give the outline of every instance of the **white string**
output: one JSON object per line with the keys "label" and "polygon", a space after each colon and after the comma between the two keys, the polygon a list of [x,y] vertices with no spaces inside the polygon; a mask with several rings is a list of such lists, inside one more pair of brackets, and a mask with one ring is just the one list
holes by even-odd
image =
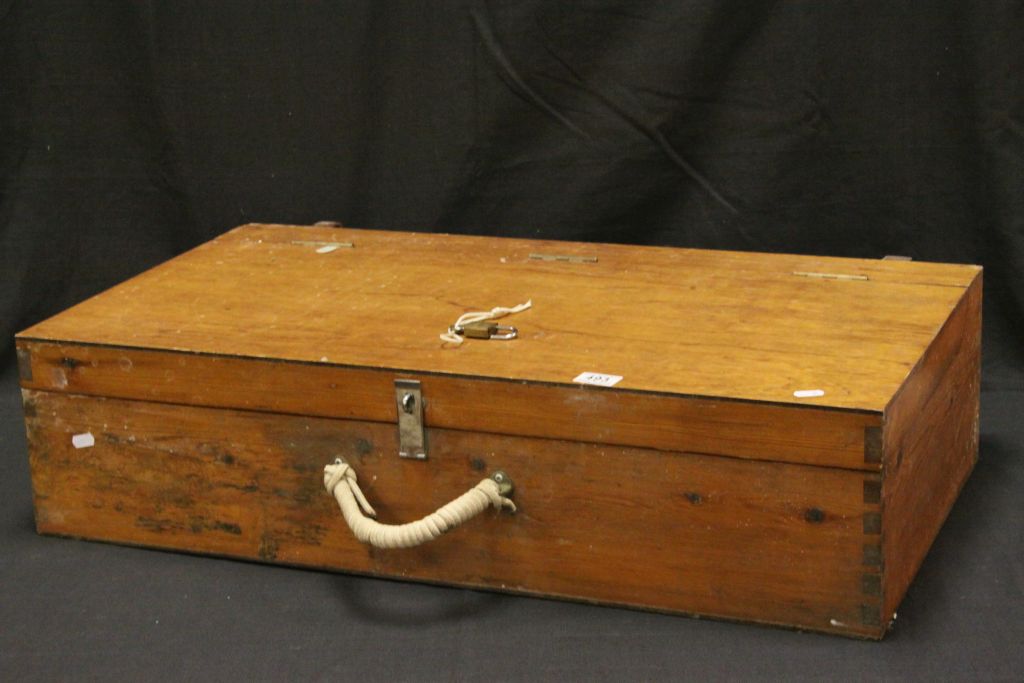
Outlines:
{"label": "white string", "polygon": [[517,506],[510,499],[501,495],[499,485],[491,479],[485,479],[461,496],[443,506],[433,513],[415,522],[398,525],[387,525],[368,518],[377,516],[358,486],[356,473],[343,459],[338,458],[335,462],[324,467],[324,486],[334,496],[346,521],[358,540],[380,548],[406,548],[416,546],[436,538],[451,529],[474,517],[491,505],[498,509],[505,507],[514,512]]}
{"label": "white string", "polygon": [[530,308],[533,300],[529,300],[514,307],[496,307],[488,311],[476,311],[464,313],[457,320],[447,331],[439,336],[442,341],[451,343],[457,346],[463,343],[464,337],[454,332],[455,328],[461,328],[467,325],[488,320],[494,320],[512,314],[518,313]]}

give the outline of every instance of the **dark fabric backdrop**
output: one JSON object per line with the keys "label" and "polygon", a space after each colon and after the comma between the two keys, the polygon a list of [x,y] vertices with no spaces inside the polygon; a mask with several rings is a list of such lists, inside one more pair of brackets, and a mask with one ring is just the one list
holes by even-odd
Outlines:
{"label": "dark fabric backdrop", "polygon": [[[1024,390],[1024,286],[1024,6],[1019,2],[627,1],[549,2],[76,2],[0,0],[0,352],[9,367],[15,331],[241,223],[337,220],[352,226],[871,257],[900,253],[921,260],[981,263],[985,268],[984,388],[991,404]],[[1004,492],[1005,513],[1017,521],[1008,539],[1016,560],[1007,598],[1020,618],[1021,505],[1014,492]],[[1020,431],[1000,436],[1009,471],[1020,477]],[[1021,659],[1000,651],[989,674],[1012,672]],[[18,511],[17,532],[30,528],[27,511]],[[29,487],[20,466],[10,486]],[[14,436],[8,458],[24,457]]]}

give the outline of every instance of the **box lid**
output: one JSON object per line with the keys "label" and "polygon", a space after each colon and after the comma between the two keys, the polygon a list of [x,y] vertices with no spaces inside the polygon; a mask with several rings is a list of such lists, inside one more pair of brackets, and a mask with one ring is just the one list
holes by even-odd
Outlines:
{"label": "box lid", "polygon": [[[627,403],[647,413],[630,413],[631,435],[611,435],[609,442],[680,449],[680,442],[658,434],[678,434],[695,409],[704,422],[727,402],[745,418],[759,414],[764,432],[793,407],[803,409],[792,428],[804,432],[814,416],[841,411],[860,428],[875,424],[981,269],[975,266],[529,240],[321,227],[245,225],[20,333],[19,345],[48,342],[61,348],[37,349],[40,364],[68,345],[92,348],[90,361],[65,363],[64,377],[84,392],[136,393],[138,398],[202,401],[199,373],[236,367],[235,406],[317,413],[324,411],[277,405],[271,395],[296,391],[295,381],[308,383],[295,401],[337,402],[337,416],[394,420],[394,410],[355,405],[352,381],[386,387],[393,376],[431,378],[440,391],[461,394],[448,400],[434,394],[427,417],[458,428],[497,428],[560,438],[582,435],[601,442],[601,425],[573,426],[579,420],[610,419]],[[456,348],[438,338],[463,312],[527,302],[534,306],[505,320],[520,331],[516,341],[469,340]],[[129,390],[131,372],[101,377],[101,358],[139,358],[142,351],[152,352],[152,372],[165,362],[167,377]],[[765,458],[857,467],[847,456],[796,454]],[[611,387],[584,386],[574,380],[586,372],[622,377]],[[187,381],[174,373],[190,376],[189,396],[162,394],[159,385]],[[32,386],[54,389],[61,381],[48,372]],[[794,436],[785,448],[818,452]],[[349,399],[338,395],[338,381],[344,382]],[[481,401],[492,405],[480,423]]]}

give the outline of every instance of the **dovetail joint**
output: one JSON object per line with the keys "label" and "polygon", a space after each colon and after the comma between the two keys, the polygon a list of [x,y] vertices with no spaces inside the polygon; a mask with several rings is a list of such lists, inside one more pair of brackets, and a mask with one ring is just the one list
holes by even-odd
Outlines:
{"label": "dovetail joint", "polygon": [[876,505],[881,503],[881,481],[876,479],[865,479],[863,486],[863,503],[870,505]]}
{"label": "dovetail joint", "polygon": [[865,428],[864,433],[864,459],[865,463],[874,464],[882,464],[883,448],[882,428],[878,426],[870,426]]}
{"label": "dovetail joint", "polygon": [[19,375],[22,381],[27,382],[31,382],[33,378],[31,359],[31,352],[26,348],[17,348],[16,353],[19,372]]}
{"label": "dovetail joint", "polygon": [[861,604],[861,621],[864,626],[869,626],[874,627],[881,626],[881,609],[879,605],[871,605]]}

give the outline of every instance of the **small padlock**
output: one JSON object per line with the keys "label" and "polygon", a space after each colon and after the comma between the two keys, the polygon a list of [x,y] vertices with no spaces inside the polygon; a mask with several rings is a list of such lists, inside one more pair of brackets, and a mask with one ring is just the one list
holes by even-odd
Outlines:
{"label": "small padlock", "polygon": [[500,325],[493,321],[487,320],[468,323],[460,326],[453,326],[452,331],[467,338],[497,340],[508,340],[517,338],[517,331],[516,327]]}

